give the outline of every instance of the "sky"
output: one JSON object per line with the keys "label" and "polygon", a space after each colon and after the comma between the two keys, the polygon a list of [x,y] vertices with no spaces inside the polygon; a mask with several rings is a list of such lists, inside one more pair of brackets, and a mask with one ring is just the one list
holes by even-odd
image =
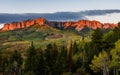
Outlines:
{"label": "sky", "polygon": [[0,0],[0,13],[47,13],[62,12],[69,12],[67,11],[74,12],[88,10],[106,9],[120,9],[120,0]]}

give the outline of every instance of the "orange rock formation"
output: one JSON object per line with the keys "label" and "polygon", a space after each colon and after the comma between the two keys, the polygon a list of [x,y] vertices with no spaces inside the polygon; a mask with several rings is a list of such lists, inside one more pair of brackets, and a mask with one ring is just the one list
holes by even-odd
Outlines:
{"label": "orange rock formation", "polygon": [[87,20],[80,20],[75,22],[71,21],[65,22],[59,22],[47,21],[46,19],[42,18],[38,18],[35,20],[25,20],[27,21],[23,20],[22,22],[15,22],[4,24],[4,28],[3,26],[2,31],[12,30],[16,30],[17,29],[29,27],[36,24],[43,25],[48,25],[59,28],[61,27],[65,29],[70,27],[74,27],[75,29],[79,31],[85,28],[86,27],[93,29],[100,28],[106,29],[111,28],[113,28],[117,26],[117,24],[106,23],[102,24],[101,22],[95,20],[91,21]]}

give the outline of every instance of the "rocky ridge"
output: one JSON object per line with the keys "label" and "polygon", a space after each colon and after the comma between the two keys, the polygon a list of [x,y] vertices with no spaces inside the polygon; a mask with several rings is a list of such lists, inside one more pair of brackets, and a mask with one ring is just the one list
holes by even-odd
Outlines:
{"label": "rocky ridge", "polygon": [[49,21],[43,18],[37,18],[36,20],[30,19],[32,20],[24,20],[21,22],[16,22],[8,23],[4,24],[4,27],[0,30],[4,31],[13,30],[24,28],[26,28],[36,24],[43,25],[49,25],[56,28],[65,28],[63,29],[72,28],[76,28],[74,29],[79,31],[85,28],[86,27],[93,29],[99,28],[102,29],[106,29],[113,28],[119,25],[111,23],[102,23],[98,21],[94,20],[93,21],[87,20],[72,21],[65,22],[61,22]]}

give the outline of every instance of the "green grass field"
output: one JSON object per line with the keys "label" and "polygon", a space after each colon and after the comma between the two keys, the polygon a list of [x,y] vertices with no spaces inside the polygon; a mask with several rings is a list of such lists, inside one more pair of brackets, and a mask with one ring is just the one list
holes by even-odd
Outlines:
{"label": "green grass field", "polygon": [[[11,31],[0,32],[0,41],[1,45],[0,46],[0,50],[24,50],[28,48],[31,42],[32,41],[33,41],[36,48],[43,47],[41,48],[45,48],[46,45],[50,43],[57,43],[55,44],[60,45],[67,44],[69,41],[74,40],[81,40],[81,36],[82,37],[77,31],[73,30],[61,30],[51,27],[47,25],[39,26],[41,25],[35,25],[31,26],[32,27],[17,30]],[[89,38],[85,38],[86,40],[90,40]]]}

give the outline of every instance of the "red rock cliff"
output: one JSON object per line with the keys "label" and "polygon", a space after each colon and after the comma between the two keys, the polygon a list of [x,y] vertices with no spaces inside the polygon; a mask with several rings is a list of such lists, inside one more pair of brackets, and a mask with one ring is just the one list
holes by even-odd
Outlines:
{"label": "red rock cliff", "polygon": [[37,18],[36,21],[36,23],[40,25],[44,25],[46,22],[47,21],[43,18]]}
{"label": "red rock cliff", "polygon": [[22,22],[14,22],[6,24],[4,26],[2,29],[2,31],[11,30],[16,30],[17,29],[29,27],[35,24],[36,24],[36,23],[41,25],[45,23],[45,19],[43,18],[38,18],[35,20],[25,20],[27,21],[23,20]]}
{"label": "red rock cliff", "polygon": [[3,28],[2,27],[2,31],[13,30],[23,28],[29,27],[35,24],[43,25],[47,25],[46,24],[54,27],[61,28],[61,27],[65,29],[71,27],[72,27],[79,31],[85,28],[86,27],[94,29],[99,28],[108,29],[109,28],[113,28],[117,26],[117,24],[106,23],[102,24],[101,22],[95,20],[91,21],[87,20],[80,20],[75,22],[73,21],[63,22],[47,21],[46,19],[42,18],[38,18],[35,20],[25,20],[27,21],[23,20],[22,22],[17,22],[9,23],[5,24]]}

